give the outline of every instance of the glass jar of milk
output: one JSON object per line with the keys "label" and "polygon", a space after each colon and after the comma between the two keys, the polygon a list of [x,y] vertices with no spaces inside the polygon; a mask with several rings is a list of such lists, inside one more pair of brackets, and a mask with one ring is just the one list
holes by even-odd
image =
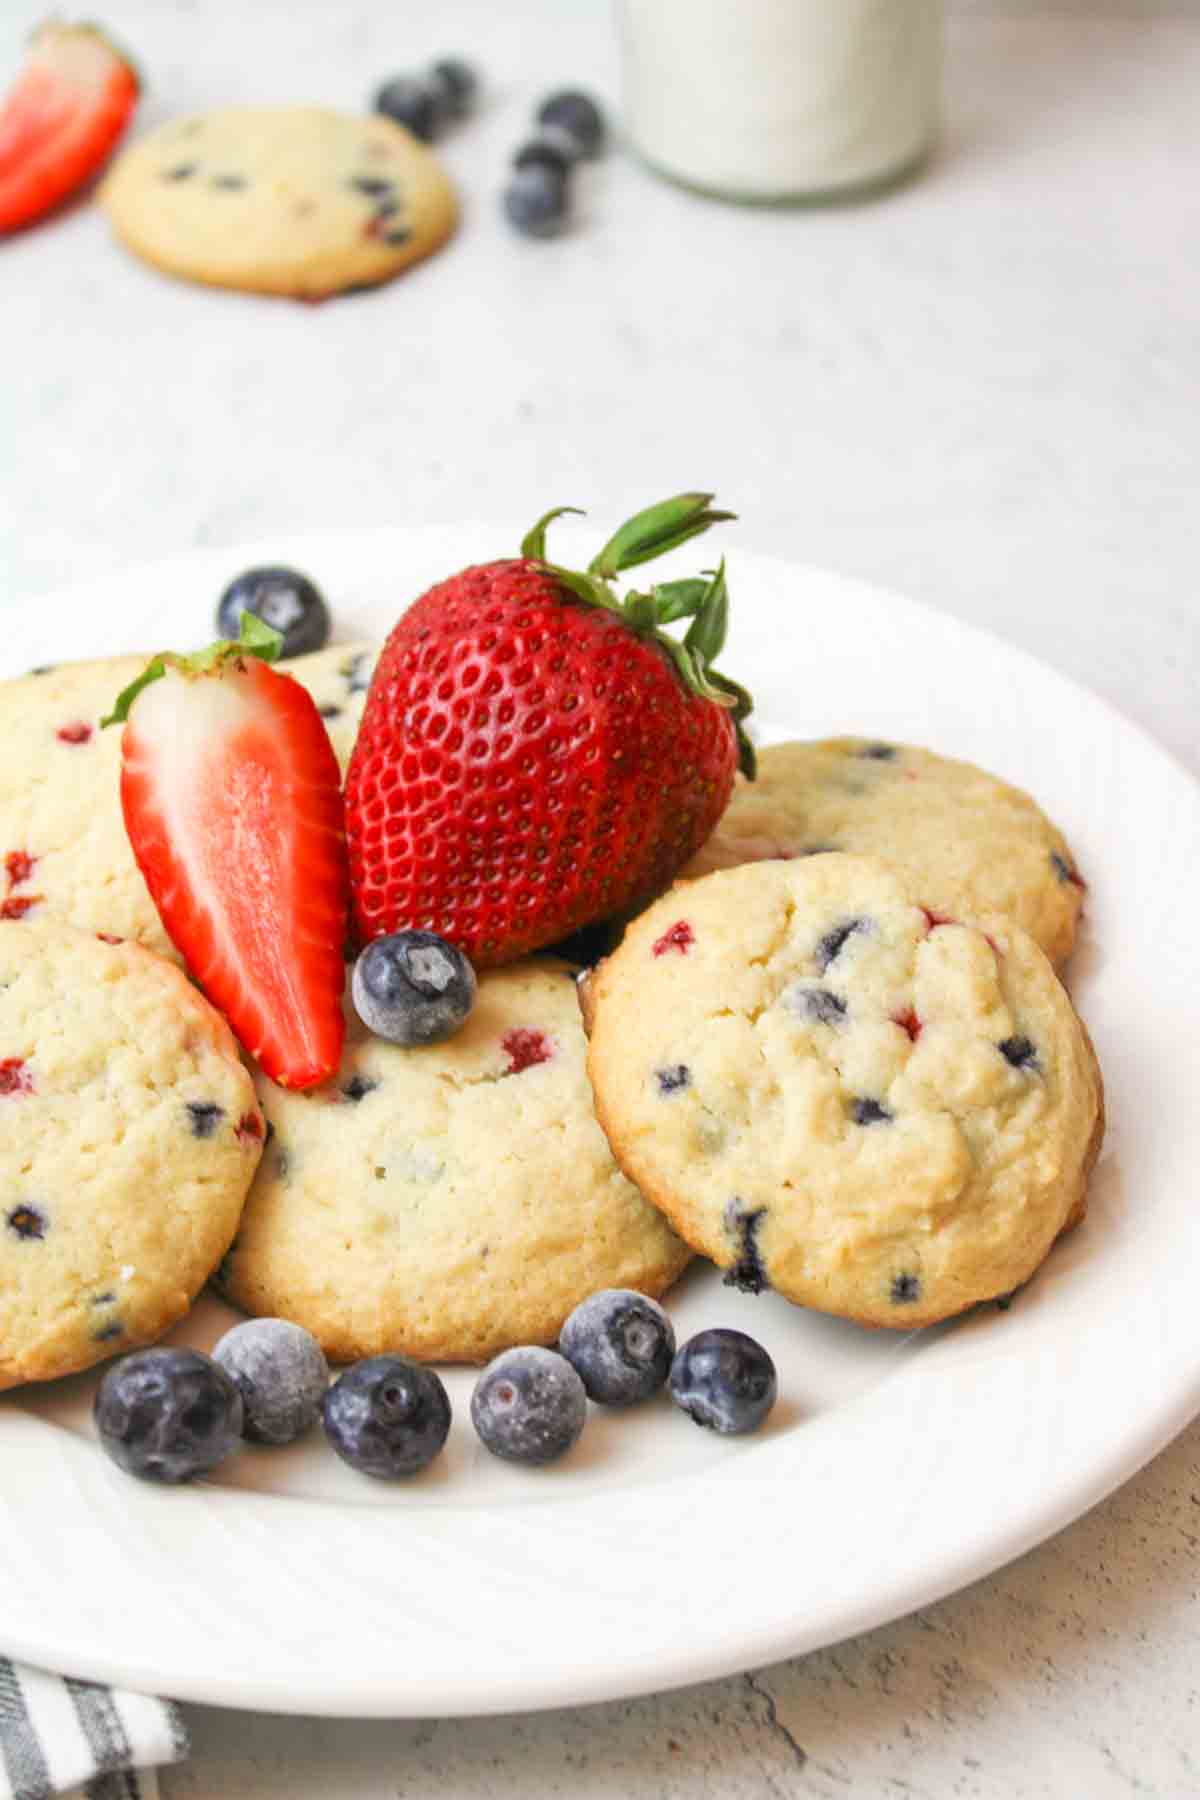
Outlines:
{"label": "glass jar of milk", "polygon": [[620,0],[626,127],[633,146],[652,167],[673,179],[722,197],[747,201],[813,201],[851,195],[890,183],[918,165],[931,145],[937,122],[941,56],[942,0]]}

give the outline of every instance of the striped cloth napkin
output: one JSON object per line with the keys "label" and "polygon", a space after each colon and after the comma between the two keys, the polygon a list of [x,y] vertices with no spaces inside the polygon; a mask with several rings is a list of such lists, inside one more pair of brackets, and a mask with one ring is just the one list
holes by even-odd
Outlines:
{"label": "striped cloth napkin", "polygon": [[182,1759],[188,1752],[188,1738],[177,1708],[170,1702],[57,1676],[0,1657],[0,1800],[49,1800],[49,1796],[64,1795],[73,1800],[159,1800],[156,1766]]}

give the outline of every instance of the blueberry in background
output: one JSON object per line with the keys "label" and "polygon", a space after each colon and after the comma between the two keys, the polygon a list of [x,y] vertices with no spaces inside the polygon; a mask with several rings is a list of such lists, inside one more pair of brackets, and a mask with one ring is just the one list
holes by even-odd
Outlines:
{"label": "blueberry in background", "polygon": [[242,613],[251,613],[283,635],[281,656],[288,658],[322,649],[329,639],[331,624],[327,605],[317,586],[305,575],[285,566],[266,566],[247,570],[235,578],[221,596],[217,611],[217,633],[225,639],[238,639]]}
{"label": "blueberry in background", "polygon": [[510,223],[524,235],[541,238],[556,236],[564,229],[567,217],[567,180],[563,174],[542,159],[515,170],[502,195],[503,209]]}
{"label": "blueberry in background", "polygon": [[670,1370],[670,1398],[699,1425],[726,1435],[738,1435],[756,1430],[766,1418],[777,1397],[777,1377],[774,1363],[766,1350],[747,1334],[732,1329],[716,1328],[697,1333],[680,1348]]}
{"label": "blueberry in background", "polygon": [[518,171],[537,166],[544,166],[556,174],[565,182],[573,162],[568,145],[547,137],[533,139],[519,147],[513,158],[513,168]]}
{"label": "blueberry in background", "polygon": [[477,1381],[471,1400],[471,1420],[484,1447],[501,1459],[530,1466],[544,1465],[563,1456],[576,1442],[586,1422],[587,1399],[582,1379],[564,1356],[547,1349],[533,1346],[505,1350],[488,1364]]}
{"label": "blueberry in background", "polygon": [[460,1029],[470,1014],[478,988],[474,968],[463,952],[434,933],[418,929],[408,929],[376,939],[363,950],[355,964],[351,985],[353,1005],[364,1025],[377,1036],[406,1047],[442,1042]]}
{"label": "blueberry in background", "polygon": [[547,96],[536,112],[537,124],[569,133],[578,145],[580,156],[597,157],[604,147],[606,129],[604,117],[597,103],[586,93],[575,90],[562,90]]}
{"label": "blueberry in background", "polygon": [[304,1328],[283,1319],[248,1319],[225,1333],[212,1350],[213,1360],[232,1378],[243,1401],[243,1435],[248,1441],[274,1446],[288,1445],[310,1430],[318,1420],[329,1379],[328,1363],[316,1339]]}
{"label": "blueberry in background", "polygon": [[675,1350],[675,1335],[669,1316],[658,1303],[633,1290],[607,1289],[594,1294],[577,1306],[566,1320],[559,1338],[559,1350],[578,1372],[590,1400],[610,1406],[627,1406],[642,1401],[658,1391],[668,1378]]}
{"label": "blueberry in background", "polygon": [[451,1425],[451,1408],[446,1389],[435,1371],[398,1355],[381,1355],[363,1360],[346,1370],[326,1392],[322,1412],[325,1432],[333,1449],[351,1468],[377,1479],[390,1480],[414,1475],[429,1465],[443,1447]]}
{"label": "blueberry in background", "polygon": [[440,91],[445,114],[452,118],[462,118],[472,109],[478,93],[478,78],[475,70],[460,58],[440,58],[430,66],[428,81],[435,92]]}
{"label": "blueberry in background", "polygon": [[213,1360],[194,1350],[159,1347],[131,1353],[109,1368],[97,1389],[92,1410],[102,1449],[125,1471],[148,1481],[181,1483],[210,1470],[230,1454],[240,1440],[243,1422],[242,1398],[234,1382]]}
{"label": "blueberry in background", "polygon": [[445,107],[444,90],[437,90],[427,82],[415,76],[401,75],[392,78],[381,86],[374,96],[373,110],[407,129],[416,137],[425,142],[431,142],[441,121],[438,101]]}

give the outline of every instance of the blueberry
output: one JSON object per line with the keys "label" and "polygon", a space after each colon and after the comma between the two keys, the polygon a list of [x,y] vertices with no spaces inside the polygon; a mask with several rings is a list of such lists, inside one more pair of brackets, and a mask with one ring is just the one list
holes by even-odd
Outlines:
{"label": "blueberry", "polygon": [[440,93],[442,106],[447,116],[457,118],[465,116],[474,104],[478,90],[478,78],[473,68],[459,58],[440,58],[431,65],[428,78],[430,86]]}
{"label": "blueberry", "polygon": [[851,936],[860,932],[866,932],[870,929],[868,920],[860,918],[853,918],[840,923],[825,934],[816,945],[815,956],[818,968],[823,973],[838,956]]}
{"label": "blueberry", "polygon": [[476,1431],[484,1446],[500,1459],[530,1465],[544,1465],[564,1455],[578,1439],[586,1419],[586,1390],[578,1373],[562,1354],[538,1347],[519,1347],[502,1352],[482,1371],[472,1395],[471,1416]]}
{"label": "blueberry", "polygon": [[37,1208],[28,1204],[19,1204],[6,1214],[6,1225],[18,1238],[39,1241],[45,1238],[48,1227],[46,1215]]}
{"label": "blueberry", "polygon": [[536,116],[537,124],[557,127],[571,134],[578,144],[582,155],[592,157],[599,155],[603,147],[606,133],[604,117],[595,101],[586,93],[568,90],[554,93],[546,99],[538,109]]}
{"label": "blueberry", "polygon": [[698,1424],[728,1436],[754,1431],[769,1414],[777,1396],[777,1378],[774,1363],[763,1347],[747,1334],[732,1329],[718,1328],[701,1331],[685,1343],[674,1358],[669,1378],[671,1399]]}
{"label": "blueberry", "polygon": [[840,996],[828,989],[799,986],[788,991],[784,997],[786,1006],[803,1018],[835,1027],[844,1022],[847,1009],[846,1001]]}
{"label": "blueberry", "polygon": [[859,756],[864,759],[880,761],[890,761],[895,759],[897,753],[894,746],[881,742],[875,742],[868,745],[858,752]]}
{"label": "blueberry", "polygon": [[1027,1036],[1020,1034],[1011,1036],[998,1044],[998,1049],[1011,1066],[1017,1069],[1027,1069],[1035,1072],[1038,1067],[1038,1057],[1036,1047]]}
{"label": "blueberry", "polygon": [[474,968],[462,952],[432,932],[410,928],[375,940],[360,954],[354,968],[351,986],[353,1005],[369,1031],[392,1042],[410,1047],[445,1041],[462,1027],[473,1007],[477,986]]}
{"label": "blueberry", "polygon": [[862,1127],[878,1123],[893,1121],[894,1115],[885,1105],[871,1097],[861,1097],[854,1100],[851,1107],[851,1112],[854,1122]]}
{"label": "blueberry", "polygon": [[633,1290],[611,1289],[597,1292],[575,1307],[565,1322],[559,1340],[559,1350],[577,1372],[590,1399],[603,1405],[626,1406],[648,1398],[666,1382],[675,1349],[674,1329],[665,1310],[653,1300]]}
{"label": "blueberry", "polygon": [[920,1298],[921,1292],[920,1278],[912,1272],[903,1272],[892,1277],[889,1293],[892,1304],[901,1305],[914,1303]]}
{"label": "blueberry", "polygon": [[142,1479],[176,1484],[211,1470],[235,1448],[242,1431],[243,1407],[240,1392],[227,1373],[208,1357],[194,1350],[159,1347],[138,1351],[120,1360],[107,1371],[95,1395],[93,1414],[103,1449],[122,1469]]}
{"label": "blueberry", "polygon": [[224,1108],[213,1102],[187,1102],[186,1107],[189,1117],[191,1133],[199,1139],[207,1139],[212,1137],[220,1120],[224,1117]]}
{"label": "blueberry", "polygon": [[322,1413],[325,1432],[335,1452],[355,1470],[378,1479],[389,1480],[417,1474],[435,1458],[446,1441],[451,1421],[451,1407],[445,1388],[435,1371],[398,1355],[378,1355],[353,1365],[325,1392]]}
{"label": "blueberry", "polygon": [[770,1283],[757,1241],[762,1222],[767,1217],[767,1208],[761,1207],[747,1212],[739,1200],[735,1199],[725,1207],[723,1221],[726,1231],[737,1243],[739,1255],[723,1276],[723,1284],[756,1295],[770,1288]]}
{"label": "blueberry", "polygon": [[432,141],[440,121],[439,112],[445,105],[444,90],[415,77],[402,75],[391,79],[378,90],[373,101],[373,110],[406,128],[416,137],[426,142]]}
{"label": "blueberry", "polygon": [[567,207],[567,184],[562,175],[544,163],[536,163],[516,171],[503,194],[503,206],[510,223],[523,234],[543,238],[557,235],[565,226]]}
{"label": "blueberry", "polygon": [[224,590],[217,608],[217,631],[223,638],[238,639],[242,613],[249,612],[283,634],[282,657],[291,657],[319,650],[328,642],[331,627],[330,614],[321,592],[307,576],[285,566],[265,566],[244,571]]}
{"label": "blueberry", "polygon": [[318,1419],[329,1379],[329,1369],[319,1344],[307,1330],[284,1319],[249,1319],[226,1332],[213,1349],[213,1359],[231,1377],[241,1394],[244,1414],[243,1434],[248,1441],[276,1446],[288,1444],[310,1430]]}
{"label": "blueberry", "polygon": [[687,1065],[682,1063],[659,1068],[654,1072],[660,1094],[666,1096],[684,1089],[691,1085],[691,1071]]}
{"label": "blueberry", "polygon": [[513,158],[513,168],[518,171],[536,167],[545,167],[565,181],[571,167],[572,159],[564,147],[549,138],[542,138],[529,141],[518,149]]}

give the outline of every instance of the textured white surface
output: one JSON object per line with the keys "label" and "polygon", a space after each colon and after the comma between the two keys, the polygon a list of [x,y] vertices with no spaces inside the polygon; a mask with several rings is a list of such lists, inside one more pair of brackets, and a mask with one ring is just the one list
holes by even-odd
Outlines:
{"label": "textured white surface", "polygon": [[[1194,327],[1200,246],[1194,95],[1200,82],[1200,17],[1194,4],[958,5],[951,26],[946,147],[924,180],[875,207],[809,215],[738,213],[673,192],[616,157],[584,175],[575,234],[553,246],[511,240],[495,213],[503,159],[547,85],[586,76],[607,91],[614,63],[601,0],[283,7],[117,1],[104,10],[140,54],[155,87],[144,118],[235,99],[315,99],[357,105],[380,74],[446,48],[473,52],[493,82],[489,106],[445,148],[467,203],[462,236],[446,255],[383,292],[312,310],[173,287],[117,255],[89,208],[4,246],[0,296],[0,594],[24,597],[195,544],[218,545],[302,524],[359,525],[488,514],[521,523],[558,499],[611,515],[673,485],[712,484],[743,513],[742,541],[870,576],[996,629],[1113,698],[1198,769],[1194,531],[1200,366]],[[440,1725],[298,1724],[191,1709],[197,1759],[163,1783],[176,1796],[548,1796],[957,1795],[994,1799],[1194,1793],[1200,1433],[1194,1428],[1140,1477],[1060,1538],[955,1600],[833,1652],[689,1693],[568,1714]],[[5,9],[0,59],[42,9],[18,0]]]}

